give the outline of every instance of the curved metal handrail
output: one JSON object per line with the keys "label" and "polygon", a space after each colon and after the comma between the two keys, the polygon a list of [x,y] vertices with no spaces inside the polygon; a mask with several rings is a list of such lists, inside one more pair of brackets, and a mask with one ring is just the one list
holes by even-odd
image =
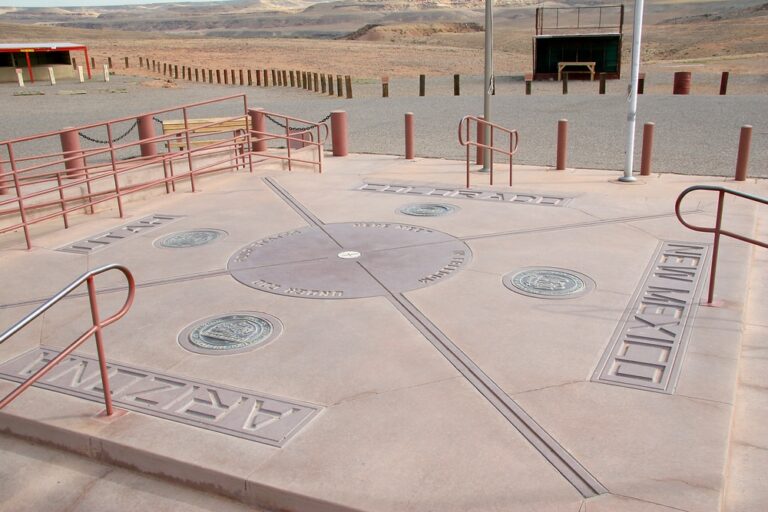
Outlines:
{"label": "curved metal handrail", "polygon": [[[710,273],[708,304],[712,304],[714,297],[714,287],[720,236],[724,235],[738,240],[768,249],[768,243],[757,240],[729,231],[721,229],[725,195],[727,194],[768,205],[768,198],[758,196],[720,186],[706,185],[695,185],[684,190],[678,197],[675,204],[675,214],[683,226],[694,231],[714,234],[713,252]],[[700,190],[714,192],[718,192],[718,201],[716,222],[714,227],[704,227],[691,224],[684,219],[681,212],[681,205],[683,200],[689,193]]]}
{"label": "curved metal handrail", "polygon": [[476,116],[467,115],[463,117],[459,124],[459,133],[458,131],[460,145],[465,146],[468,144],[478,145],[480,143],[469,140],[465,141],[462,135],[461,129],[465,122],[472,120],[477,122],[488,126],[495,129],[498,129],[508,134],[517,133],[517,130],[511,130],[504,127],[500,125],[490,122],[484,120]]}
{"label": "curved metal handrail", "polygon": [[[111,415],[113,410],[105,357],[103,347],[102,329],[123,317],[131,307],[135,294],[135,281],[132,274],[126,267],[116,264],[109,264],[89,271],[83,274],[48,300],[0,335],[0,345],[6,341],[32,322],[81,285],[87,283],[90,304],[92,316],[92,327],[84,333],[53,359],[0,401],[0,409],[6,406],[87,340],[91,335],[95,334],[107,415]],[[124,274],[128,284],[128,294],[124,304],[118,311],[108,318],[101,320],[96,300],[94,277],[110,270],[118,270]]]}
{"label": "curved metal handrail", "polygon": [[[466,187],[470,188],[470,147],[482,148],[490,150],[490,184],[493,185],[493,153],[495,152],[507,155],[509,159],[509,185],[512,186],[513,156],[517,151],[519,143],[519,135],[517,130],[511,130],[497,124],[486,121],[476,116],[469,115],[462,118],[458,126],[458,134],[459,144],[467,148],[466,163]],[[479,125],[490,127],[489,144],[481,143],[477,141],[472,141],[470,135],[470,127],[471,121],[475,121]],[[494,145],[494,130],[499,130],[509,136],[509,150],[502,149]],[[466,139],[462,136],[466,125]]]}

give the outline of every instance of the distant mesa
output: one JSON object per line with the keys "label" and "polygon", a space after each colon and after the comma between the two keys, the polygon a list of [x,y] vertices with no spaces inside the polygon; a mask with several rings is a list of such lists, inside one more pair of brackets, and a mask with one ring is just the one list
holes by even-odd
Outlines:
{"label": "distant mesa", "polygon": [[764,16],[768,16],[768,1],[762,4],[749,7],[743,7],[739,6],[729,7],[719,11],[695,15],[670,18],[660,21],[659,25],[674,24],[704,22],[714,22],[728,20],[743,19]]}
{"label": "distant mesa", "polygon": [[477,23],[435,23],[425,24],[421,23],[389,25],[377,24],[368,24],[351,33],[338,39],[369,41],[374,41],[389,40],[394,38],[425,37],[440,33],[462,33],[483,32],[483,26]]}

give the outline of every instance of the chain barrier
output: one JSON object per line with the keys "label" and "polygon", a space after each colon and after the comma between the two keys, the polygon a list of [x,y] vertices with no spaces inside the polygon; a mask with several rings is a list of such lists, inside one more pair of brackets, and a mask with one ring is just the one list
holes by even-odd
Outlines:
{"label": "chain barrier", "polygon": [[[97,144],[109,144],[110,142],[109,140],[100,140],[89,136],[81,132],[78,132],[78,135],[82,138],[90,142]],[[137,127],[138,121],[135,121],[128,130],[121,135],[113,139],[111,143],[116,143],[123,139],[133,131]]]}
{"label": "chain barrier", "polygon": [[[303,131],[312,127],[309,124],[301,127],[296,126],[292,126],[282,123],[266,113],[266,117],[273,123],[283,129],[289,128],[287,129],[292,132]],[[100,140],[89,136],[79,131],[79,136],[84,139],[93,143],[100,144],[109,144],[109,140]],[[130,134],[138,125],[138,121],[135,121],[127,131],[121,135],[113,139],[112,143],[118,142]],[[330,112],[329,114],[319,121],[317,124],[322,124],[329,120],[331,116]],[[163,121],[157,117],[153,116],[153,120],[154,122],[162,125]]]}
{"label": "chain barrier", "polygon": [[[278,126],[283,129],[287,129],[290,131],[303,131],[312,127],[310,125],[306,125],[302,127],[298,127],[287,125],[289,124],[284,124],[274,118],[268,114],[264,114],[270,121]],[[316,123],[318,124],[326,123],[325,122],[330,119],[331,115],[330,113],[321,120]]]}

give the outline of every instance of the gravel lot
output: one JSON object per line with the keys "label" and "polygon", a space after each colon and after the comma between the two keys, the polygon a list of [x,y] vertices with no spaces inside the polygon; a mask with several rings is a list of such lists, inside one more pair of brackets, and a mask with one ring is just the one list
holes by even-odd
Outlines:
{"label": "gravel lot", "polygon": [[[115,75],[109,83],[99,79],[85,84],[61,82],[57,86],[38,85],[25,88],[25,96],[16,95],[21,91],[15,84],[0,84],[0,104],[3,121],[0,125],[0,141],[7,139],[143,113],[232,94],[247,93],[249,105],[313,120],[324,118],[330,110],[343,109],[350,113],[350,149],[355,152],[398,154],[403,152],[403,113],[412,112],[416,115],[417,156],[462,158],[465,150],[458,145],[456,131],[461,116],[483,112],[478,78],[462,78],[463,96],[451,97],[452,79],[428,79],[428,97],[417,97],[418,79],[393,79],[390,98],[380,98],[381,84],[371,82],[355,84],[355,100],[348,100],[287,88],[230,87],[182,83],[170,88],[146,85],[147,79]],[[673,97],[662,81],[670,78],[658,76],[646,86],[651,93],[640,97],[636,165],[638,171],[642,124],[650,121],[656,123],[653,172],[732,176],[734,172],[740,125],[754,125],[749,176],[768,177],[768,94],[719,96],[705,93]],[[494,121],[520,131],[519,163],[549,165],[554,163],[557,119],[569,119],[569,167],[619,169],[623,168],[626,115],[626,82],[609,82],[609,95],[596,95],[597,83],[571,81],[569,96],[560,95],[560,83],[535,83],[533,96],[524,96],[523,82],[512,77],[499,80],[498,94],[494,99]],[[232,102],[229,107],[199,109],[195,117],[236,115],[242,112],[242,103]],[[57,137],[26,146],[22,153],[58,151]],[[130,121],[114,128],[117,136],[131,126]],[[105,132],[92,130],[85,132],[97,138],[105,138]],[[764,76],[750,78],[756,85],[766,80]],[[125,140],[137,140],[135,129]],[[159,116],[180,119],[180,113]],[[0,155],[5,158],[5,150],[0,147]]]}

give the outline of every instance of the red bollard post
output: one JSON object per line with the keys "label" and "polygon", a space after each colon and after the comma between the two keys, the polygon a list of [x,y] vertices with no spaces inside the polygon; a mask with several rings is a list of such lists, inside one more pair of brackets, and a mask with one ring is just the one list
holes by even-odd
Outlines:
{"label": "red bollard post", "polygon": [[567,119],[562,119],[558,121],[557,134],[557,155],[556,170],[566,170],[567,150],[567,137],[568,123]]}
{"label": "red bollard post", "polygon": [[747,177],[747,170],[751,145],[752,127],[751,125],[745,125],[741,127],[738,153],[736,169],[735,181],[745,181]]}
{"label": "red bollard post", "polygon": [[266,131],[266,118],[261,108],[255,109],[248,109],[248,114],[251,119],[251,130],[258,133],[252,133],[252,151],[257,152],[263,152],[268,150],[266,138],[263,138]]}
{"label": "red bollard post", "polygon": [[82,152],[79,141],[79,135],[77,130],[70,127],[65,127],[64,130],[69,130],[60,133],[60,139],[64,158],[67,160],[64,163],[67,170],[66,176],[70,178],[82,177],[85,173],[85,160],[82,156]]}
{"label": "red bollard post", "polygon": [[726,72],[722,72],[721,79],[719,95],[726,95],[727,93],[727,89],[729,77],[729,72],[725,71]]}
{"label": "red bollard post", "polygon": [[[476,157],[476,165],[484,166],[484,154],[485,150],[480,145],[485,145],[485,127],[482,122],[477,122],[477,131],[476,138],[478,143]],[[478,116],[478,119],[483,120],[485,116]]]}
{"label": "red bollard post", "polygon": [[414,117],[413,113],[410,112],[405,114],[405,159],[409,160],[413,160],[415,157],[415,140]]}
{"label": "red bollard post", "polygon": [[342,157],[348,155],[348,119],[346,111],[331,111],[332,152],[333,156]]}
{"label": "red bollard post", "polygon": [[[155,137],[155,132],[153,123],[153,119],[151,115],[145,115],[137,118],[139,139],[142,140],[151,139]],[[157,148],[155,142],[140,142],[140,149],[142,157],[151,157],[157,155]]]}
{"label": "red bollard post", "polygon": [[643,137],[641,164],[641,176],[651,176],[651,165],[654,130],[655,123],[649,122],[644,124]]}
{"label": "red bollard post", "polygon": [[692,78],[691,72],[686,72],[683,71],[679,72],[675,72],[673,82],[673,95],[686,95],[690,94]]}

